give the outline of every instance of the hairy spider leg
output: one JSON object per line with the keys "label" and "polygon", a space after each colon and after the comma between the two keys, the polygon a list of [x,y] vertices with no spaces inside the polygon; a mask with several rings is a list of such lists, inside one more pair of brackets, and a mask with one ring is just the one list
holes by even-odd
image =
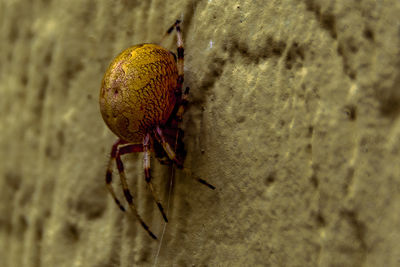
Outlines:
{"label": "hairy spider leg", "polygon": [[148,133],[144,138],[143,143],[143,147],[144,155],[143,160],[144,166],[145,180],[152,194],[153,198],[157,205],[166,223],[168,220],[163,207],[156,194],[152,183],[151,181],[150,164],[150,134]]}
{"label": "hairy spider leg", "polygon": [[[179,121],[176,117],[177,112],[179,111],[182,104],[182,87],[184,80],[184,53],[183,40],[181,31],[180,26],[181,20],[177,20],[166,32],[161,40],[160,44],[164,41],[166,37],[170,35],[175,28],[177,35],[177,53],[178,57],[177,62],[178,76],[177,85],[175,89],[175,93],[177,97],[178,101],[176,106],[171,117],[172,118],[172,122],[171,126],[176,123],[176,127],[179,128],[177,123],[173,121],[175,118],[178,123]],[[173,150],[170,145],[165,139],[159,126],[158,125],[154,131],[154,135],[156,139],[163,147],[169,158],[174,161],[179,168],[183,168],[182,162],[177,159],[175,151],[176,151],[179,134],[179,130],[176,132],[175,149]],[[185,101],[187,102],[187,96]]]}
{"label": "hairy spider leg", "polygon": [[[189,90],[187,86],[182,96],[182,88],[184,80],[184,53],[183,40],[180,27],[180,20],[177,20],[167,31],[164,35],[161,42],[172,32],[175,27],[177,34],[177,48],[178,60],[177,64],[178,72],[178,78],[177,87],[175,93],[180,101],[177,104],[176,112],[174,117],[177,122],[177,127],[179,130],[179,124],[182,120],[182,117],[185,111],[188,104]],[[183,168],[182,164],[176,157],[176,153],[170,153],[176,151],[178,144],[180,130],[176,132],[175,145],[175,149],[173,150],[171,149],[169,144],[165,140],[162,133],[161,129],[157,126],[155,135],[158,142],[161,143],[169,158],[175,162],[179,168]],[[196,178],[197,181],[205,185],[214,190],[215,186],[211,185],[205,180],[200,178]]]}
{"label": "hairy spider leg", "polygon": [[177,34],[177,52],[178,60],[177,64],[178,72],[178,79],[176,91],[180,94],[182,94],[182,88],[184,80],[184,51],[182,35],[180,28],[180,21],[177,21],[175,27]]}
{"label": "hairy spider leg", "polygon": [[150,167],[150,136],[151,135],[147,134],[143,142],[143,146],[138,144],[131,144],[119,147],[119,154],[120,156],[126,154],[138,152],[144,152],[144,165],[145,179],[147,183],[152,194],[153,198],[157,205],[165,221],[168,222],[167,218],[166,216],[162,205],[158,199],[154,191],[153,186],[151,182]]}
{"label": "hairy spider leg", "polygon": [[118,199],[112,186],[112,179],[113,163],[116,158],[117,150],[118,150],[118,146],[124,143],[122,140],[118,139],[113,145],[111,151],[107,169],[106,172],[106,176],[105,180],[106,184],[108,190],[112,196],[115,202],[122,211],[125,212],[125,208],[124,207],[121,203],[119,199]]}
{"label": "hairy spider leg", "polygon": [[181,21],[180,20],[176,20],[176,21],[167,31],[164,35],[160,42],[160,45],[165,39],[165,38],[169,36],[174,29],[176,29],[177,37],[177,57],[178,57],[177,61],[178,77],[176,90],[176,94],[180,96],[182,95],[182,87],[184,80],[184,53],[183,40],[181,31],[180,26]]}
{"label": "hairy spider leg", "polygon": [[[144,151],[142,145],[132,144],[121,147],[120,146],[119,148],[117,144],[117,151],[115,157],[117,166],[119,173],[120,178],[123,189],[124,196],[128,203],[132,213],[134,214],[139,221],[142,226],[148,233],[152,238],[157,240],[157,238],[152,232],[147,225],[143,220],[138,213],[136,208],[133,202],[133,197],[129,189],[126,176],[125,173],[123,164],[121,159],[121,155],[129,153],[138,152]],[[138,147],[141,147],[141,151],[137,151]]]}
{"label": "hairy spider leg", "polygon": [[180,105],[178,107],[176,114],[177,121],[180,122],[182,121],[182,118],[188,104],[189,88],[190,87],[186,87],[186,88],[180,101]]}

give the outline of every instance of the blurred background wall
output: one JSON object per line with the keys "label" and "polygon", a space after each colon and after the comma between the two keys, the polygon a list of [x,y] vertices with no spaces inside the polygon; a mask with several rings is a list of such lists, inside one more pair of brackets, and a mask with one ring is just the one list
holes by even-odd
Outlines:
{"label": "blurred background wall", "polygon": [[[339,266],[400,266],[400,260],[400,56],[400,1],[331,1],[230,1],[226,0],[174,1],[9,0],[1,0],[0,8],[0,266]],[[169,194],[171,169],[152,160],[152,171],[156,189],[168,211],[169,221],[162,236],[164,224],[144,181],[141,154],[123,156],[129,183],[140,213],[162,242],[152,241],[132,216],[121,213],[105,189],[104,179],[110,148],[116,138],[103,123],[98,106],[98,97],[102,76],[112,59],[122,50],[137,43],[158,42],[166,30],[177,18],[181,19],[185,45],[185,86],[191,87],[190,104],[183,123],[187,152],[186,171],[177,171]],[[192,179],[201,177],[218,187],[214,192]],[[174,34],[164,43],[167,48],[176,50]],[[119,179],[115,176],[114,187],[122,198]]]}

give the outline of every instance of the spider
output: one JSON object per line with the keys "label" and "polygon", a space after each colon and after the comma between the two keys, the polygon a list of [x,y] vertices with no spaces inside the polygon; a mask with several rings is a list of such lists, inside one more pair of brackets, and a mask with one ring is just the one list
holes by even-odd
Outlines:
{"label": "spider", "polygon": [[[182,94],[182,89],[184,78],[184,53],[183,42],[179,19],[166,31],[161,42],[175,29],[177,36],[177,56],[161,46],[156,44],[141,44],[133,46],[123,51],[112,61],[105,74],[102,81],[99,100],[101,113],[105,122],[112,132],[118,136],[118,140],[113,144],[105,178],[107,188],[120,209],[125,212],[124,207],[116,195],[112,185],[112,173],[113,163],[115,159],[125,198],[129,205],[131,211],[136,217],[142,226],[153,239],[157,239],[138,213],[133,201],[133,197],[129,189],[121,156],[125,154],[140,152],[144,152],[143,163],[145,180],[156,204],[165,222],[168,222],[164,209],[154,190],[150,169],[150,154],[153,150],[157,159],[163,164],[174,164],[182,170],[186,153],[183,142],[183,130],[179,129],[179,124],[182,120],[182,116],[188,103],[189,86]],[[212,189],[216,188],[201,178],[197,178],[198,181]]]}

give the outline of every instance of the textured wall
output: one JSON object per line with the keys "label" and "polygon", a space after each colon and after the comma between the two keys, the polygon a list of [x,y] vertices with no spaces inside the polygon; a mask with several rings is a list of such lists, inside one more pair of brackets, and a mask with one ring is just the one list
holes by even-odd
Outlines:
{"label": "textured wall", "polygon": [[[227,0],[177,1],[85,1],[79,0],[41,1],[1,0],[0,9],[0,266],[149,266],[155,263],[162,266],[400,266],[400,54],[400,4],[399,0],[329,1],[231,1]],[[191,103],[183,124],[188,155],[185,164],[187,171],[177,171],[170,201],[169,220],[162,243],[151,240],[133,217],[120,212],[105,189],[104,178],[109,150],[115,138],[102,121],[98,105],[98,94],[102,75],[114,56],[128,46],[143,42],[157,42],[163,33],[176,18],[182,18],[185,43],[185,85],[191,87]],[[124,159],[131,188],[140,212],[155,233],[160,237],[163,229],[163,221],[144,183],[141,155],[127,155]],[[170,170],[153,160],[152,169],[156,187],[165,205],[168,199]],[[192,177],[205,178],[218,188],[214,192],[199,184]],[[168,48],[175,49],[174,37],[165,43]],[[114,186],[122,196],[117,178]]]}

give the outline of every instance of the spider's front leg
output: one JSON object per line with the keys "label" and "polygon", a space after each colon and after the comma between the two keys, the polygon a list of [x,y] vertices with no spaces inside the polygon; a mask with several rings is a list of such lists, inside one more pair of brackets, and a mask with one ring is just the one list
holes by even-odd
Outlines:
{"label": "spider's front leg", "polygon": [[178,81],[176,90],[177,94],[181,95],[182,93],[182,87],[184,80],[184,53],[183,40],[181,31],[180,26],[181,21],[180,20],[176,20],[176,21],[166,32],[161,40],[160,44],[164,41],[167,36],[175,29],[177,34],[177,55],[178,59],[177,61],[178,77]]}
{"label": "spider's front leg", "polygon": [[185,111],[189,101],[189,87],[186,87],[185,91],[184,91],[183,95],[180,100],[179,107],[178,105],[177,111],[175,117],[176,115],[176,120],[181,123],[183,115]]}
{"label": "spider's front leg", "polygon": [[[182,90],[184,79],[184,53],[183,40],[180,25],[181,20],[177,20],[167,31],[163,37],[162,41],[172,32],[175,27],[177,35],[177,61],[178,77],[177,84],[175,92],[178,100],[173,116],[170,121],[170,126],[173,126],[177,128],[175,141],[174,150],[172,149],[170,145],[166,140],[164,136],[162,131],[159,126],[155,129],[154,134],[157,140],[162,146],[164,150],[167,154],[169,158],[175,162],[178,168],[183,169],[183,164],[181,160],[177,158],[176,154],[178,146],[180,130],[179,125],[182,120],[182,117],[185,111],[188,104],[189,88],[187,86],[185,90],[182,95]],[[197,178],[196,180],[214,190],[216,188],[203,179]]]}

